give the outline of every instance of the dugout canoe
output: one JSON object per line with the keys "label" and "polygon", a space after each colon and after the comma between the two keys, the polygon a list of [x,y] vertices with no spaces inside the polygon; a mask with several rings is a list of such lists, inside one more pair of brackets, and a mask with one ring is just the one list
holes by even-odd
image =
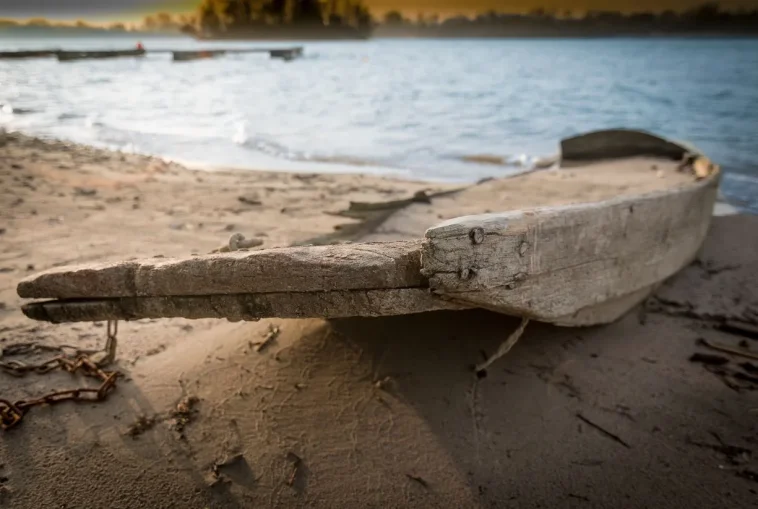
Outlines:
{"label": "dugout canoe", "polygon": [[[18,284],[18,295],[31,299],[52,299],[25,304],[22,311],[32,319],[54,322],[68,322],[171,317],[252,320],[269,317],[297,318],[401,315],[444,309],[480,308],[565,326],[583,326],[612,322],[643,300],[662,282],[693,261],[708,231],[717,196],[720,177],[719,167],[691,147],[640,131],[604,130],[566,139],[551,171],[559,178],[567,174],[590,175],[585,181],[592,185],[592,175],[602,175],[608,189],[602,200],[514,210],[491,210],[497,196],[515,185],[515,180],[495,179],[435,201],[408,199],[408,206],[384,213],[381,206],[362,205],[344,215],[379,214],[380,222],[393,225],[385,229],[410,232],[385,242],[379,233],[367,236],[376,242],[239,251],[178,259],[151,259],[59,268],[28,277]],[[672,185],[629,192],[627,185],[614,188],[611,176],[628,174],[640,179],[672,179]],[[435,225],[430,216],[452,218]],[[421,224],[426,231],[414,238]]]}

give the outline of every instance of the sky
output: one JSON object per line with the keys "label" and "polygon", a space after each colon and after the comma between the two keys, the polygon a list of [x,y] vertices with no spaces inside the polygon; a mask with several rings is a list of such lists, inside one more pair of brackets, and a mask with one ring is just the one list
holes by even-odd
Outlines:
{"label": "sky", "polygon": [[[682,10],[701,4],[706,0],[500,0],[364,0],[365,4],[378,14],[395,9],[407,12],[415,12],[468,13],[490,9],[514,12],[524,11],[538,7],[560,11],[568,9],[578,11],[594,9],[615,10],[657,10],[669,9]],[[191,12],[200,0],[0,0],[0,18],[20,18],[43,17],[55,20],[68,20],[81,19],[103,21],[134,21],[149,13],[161,11],[176,12]],[[758,0],[721,0],[719,4],[728,9],[745,8],[758,8]]]}
{"label": "sky", "polygon": [[0,18],[22,18],[42,17],[54,20],[69,20],[80,19],[106,21],[120,21],[137,19],[149,13],[162,11],[171,12],[191,11],[200,2],[189,0],[0,0]]}

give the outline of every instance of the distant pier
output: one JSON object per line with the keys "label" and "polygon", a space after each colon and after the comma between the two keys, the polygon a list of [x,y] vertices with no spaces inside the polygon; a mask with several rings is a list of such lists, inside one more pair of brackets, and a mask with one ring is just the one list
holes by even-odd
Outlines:
{"label": "distant pier", "polygon": [[228,54],[253,53],[269,53],[270,57],[288,61],[303,55],[303,47],[290,47],[288,48],[260,48],[236,49],[189,50],[178,51],[170,50],[151,50],[150,53],[172,53],[174,61],[188,61],[200,59],[214,58],[220,56]]}
{"label": "distant pier", "polygon": [[304,48],[300,46],[295,47],[275,48],[246,48],[185,50],[161,49],[141,49],[94,51],[69,51],[57,49],[28,50],[16,51],[6,51],[0,52],[0,59],[11,59],[15,60],[39,58],[56,58],[62,62],[92,59],[133,58],[140,57],[150,54],[171,54],[174,62],[183,62],[201,59],[213,58],[228,54],[255,53],[268,53],[273,58],[289,61],[302,56]]}

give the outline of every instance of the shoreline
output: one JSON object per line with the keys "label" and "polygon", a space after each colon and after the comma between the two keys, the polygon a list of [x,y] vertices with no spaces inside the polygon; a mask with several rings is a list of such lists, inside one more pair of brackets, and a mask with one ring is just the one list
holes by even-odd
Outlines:
{"label": "shoreline", "polygon": [[454,28],[446,33],[438,27],[396,26],[379,25],[370,37],[324,37],[324,33],[314,38],[280,37],[253,37],[231,38],[222,36],[218,37],[199,37],[192,34],[183,34],[179,32],[117,31],[103,29],[84,29],[73,27],[51,27],[45,28],[21,26],[0,28],[0,39],[4,36],[24,39],[45,37],[126,39],[141,38],[148,40],[173,38],[201,42],[230,42],[235,43],[276,41],[281,42],[315,42],[319,43],[342,42],[367,42],[376,40],[409,39],[501,39],[505,40],[516,39],[616,39],[620,38],[639,39],[653,38],[704,39],[728,38],[751,39],[758,38],[758,34],[755,29],[729,30],[658,30],[652,29],[635,31],[600,31],[594,34],[568,30],[562,33],[556,31],[530,32],[522,30],[518,33],[504,33],[488,34],[486,29],[465,27],[456,34]]}
{"label": "shoreline", "polygon": [[[309,159],[281,159],[274,156],[276,168],[266,169],[260,166],[247,166],[210,163],[139,151],[129,150],[94,140],[81,142],[74,139],[19,129],[9,129],[0,125],[0,132],[15,133],[40,140],[69,144],[122,154],[158,159],[168,163],[174,163],[191,170],[212,172],[217,171],[256,171],[284,173],[300,173],[334,175],[347,175],[364,174],[382,178],[434,185],[472,184],[483,178],[507,178],[534,171],[534,164],[555,158],[555,154],[507,156],[486,154],[460,154],[456,156],[449,156],[450,160],[493,170],[491,175],[477,178],[429,177],[411,175],[419,169],[397,166],[390,166],[349,156],[321,156]],[[532,164],[524,164],[524,160],[531,160]],[[337,167],[336,171],[328,169]]]}
{"label": "shoreline", "polygon": [[[299,173],[334,175],[346,175],[367,174],[380,178],[385,177],[391,180],[399,180],[413,182],[424,182],[431,185],[469,182],[432,178],[428,179],[412,177],[408,168],[378,165],[371,161],[355,159],[351,163],[351,158],[338,156],[332,158],[326,157],[315,159],[292,160],[290,159],[282,160],[282,164],[290,164],[292,166],[274,169],[267,169],[256,166],[249,166],[227,165],[198,161],[140,151],[126,150],[122,147],[108,145],[107,143],[94,141],[82,142],[72,139],[47,134],[0,126],[0,136],[4,133],[56,144],[57,143],[83,148],[87,148],[129,156],[136,156],[163,161],[168,164],[176,164],[192,171],[217,172],[254,172]],[[293,167],[300,164],[326,167],[319,169],[300,169]],[[337,166],[348,171],[328,171],[329,166]],[[365,168],[379,169],[383,172],[374,171],[366,173]],[[502,167],[510,167],[502,163]]]}
{"label": "shoreline", "polygon": [[[177,165],[189,170],[209,173],[226,172],[261,172],[266,173],[349,176],[364,175],[396,182],[405,182],[415,185],[446,188],[464,185],[473,185],[480,181],[495,178],[512,178],[531,173],[543,165],[555,160],[558,156],[554,154],[531,157],[531,164],[515,164],[510,162],[510,157],[485,154],[475,154],[461,155],[453,159],[461,162],[475,164],[483,168],[493,168],[491,176],[467,179],[443,178],[424,178],[411,175],[412,169],[377,165],[369,161],[349,161],[350,158],[337,157],[330,159],[295,161],[288,159],[282,163],[302,164],[322,168],[308,168],[300,169],[289,167],[266,169],[229,165],[219,165],[188,160],[177,157],[165,156],[143,152],[127,151],[103,144],[93,144],[58,138],[54,136],[7,129],[0,127],[0,138],[3,133],[21,135],[25,138],[87,149],[94,149],[118,155],[135,156]],[[736,203],[724,194],[722,180],[722,188],[719,192],[718,203],[719,214],[753,214],[749,207]],[[758,182],[757,177],[737,172],[736,176],[749,179],[751,183]],[[327,167],[337,165],[338,171],[327,171]],[[512,170],[503,174],[504,169]],[[366,168],[375,170],[366,172]]]}

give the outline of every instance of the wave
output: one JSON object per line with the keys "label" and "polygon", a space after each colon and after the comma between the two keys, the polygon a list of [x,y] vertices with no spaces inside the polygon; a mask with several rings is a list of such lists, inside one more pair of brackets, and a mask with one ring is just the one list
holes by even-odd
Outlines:
{"label": "wave", "polygon": [[255,137],[251,138],[245,137],[238,137],[232,140],[239,145],[273,156],[294,159],[304,159],[306,158],[305,154],[295,151],[289,149],[283,145],[261,137]]}
{"label": "wave", "polygon": [[91,114],[86,116],[84,123],[86,128],[98,128],[105,127],[105,124],[98,120],[98,114]]}
{"label": "wave", "polygon": [[66,112],[58,114],[57,119],[58,120],[71,120],[76,119],[85,118],[85,115],[80,113]]}
{"label": "wave", "polygon": [[[375,161],[348,156],[338,156],[340,155],[324,156],[314,155],[305,160],[322,163],[329,163],[352,166],[376,166],[380,164]],[[387,166],[383,164],[380,166]]]}
{"label": "wave", "polygon": [[26,108],[22,108],[14,107],[8,103],[0,103],[0,113],[8,115],[19,115],[35,113],[36,110]]}
{"label": "wave", "polygon": [[514,167],[531,167],[541,158],[525,154],[501,156],[485,154],[469,154],[465,155],[456,156],[456,158],[463,162],[484,165],[490,165]]}
{"label": "wave", "polygon": [[244,145],[248,140],[247,130],[246,127],[246,123],[242,122],[237,123],[235,133],[232,138],[233,142],[239,145]]}
{"label": "wave", "polygon": [[706,95],[708,99],[727,99],[731,98],[735,96],[734,92],[730,90],[721,90],[721,91]]}
{"label": "wave", "polygon": [[722,178],[726,182],[731,182],[743,184],[754,185],[758,185],[758,177],[751,174],[743,173],[743,171],[749,171],[747,170],[742,170],[734,168],[727,168],[733,170],[731,171],[725,172]]}
{"label": "wave", "polygon": [[260,135],[256,135],[252,136],[248,134],[245,122],[238,122],[232,140],[235,144],[272,156],[295,160],[308,160],[308,153],[292,150],[287,147],[268,138]]}
{"label": "wave", "polygon": [[292,149],[267,137],[261,136],[250,136],[247,131],[245,124],[241,122],[238,124],[232,139],[234,143],[243,147],[253,150],[278,158],[294,161],[337,164],[342,165],[360,167],[376,166],[389,167],[384,163],[374,160],[347,155],[331,154],[320,154],[297,150]]}
{"label": "wave", "polygon": [[614,91],[617,91],[623,94],[634,95],[648,101],[670,106],[674,104],[674,102],[671,98],[662,96],[624,83],[616,82],[612,87]]}
{"label": "wave", "polygon": [[85,81],[84,85],[89,85],[106,84],[111,83],[114,81],[112,78],[106,77],[100,77],[98,78],[92,78],[86,81]]}

